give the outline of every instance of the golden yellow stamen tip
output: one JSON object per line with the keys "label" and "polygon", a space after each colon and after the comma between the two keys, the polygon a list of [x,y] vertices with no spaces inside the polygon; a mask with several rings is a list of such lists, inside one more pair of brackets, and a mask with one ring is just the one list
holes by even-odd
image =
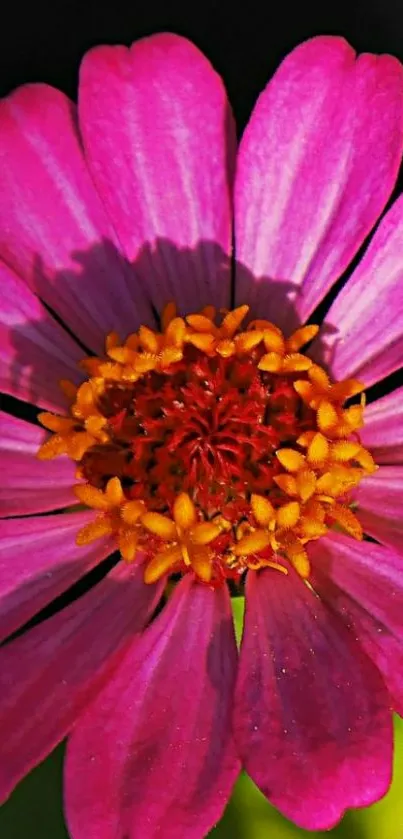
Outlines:
{"label": "golden yellow stamen tip", "polygon": [[174,521],[166,516],[156,512],[147,512],[141,517],[141,521],[144,527],[152,533],[165,540],[174,540],[177,535],[177,529]]}
{"label": "golden yellow stamen tip", "polygon": [[222,334],[226,336],[231,338],[239,328],[243,320],[247,314],[249,310],[249,305],[243,305],[227,313],[224,318],[221,325],[221,330]]}
{"label": "golden yellow stamen tip", "polygon": [[359,443],[352,442],[343,440],[339,442],[334,443],[331,448],[331,455],[332,459],[342,462],[347,461],[355,457],[360,450],[361,447]]}
{"label": "golden yellow stamen tip", "polygon": [[251,499],[251,506],[253,514],[258,524],[262,526],[269,525],[271,521],[273,521],[275,517],[275,511],[273,506],[269,500],[262,495],[252,494]]}
{"label": "golden yellow stamen tip", "polygon": [[282,573],[286,576],[288,575],[288,569],[284,566],[274,561],[264,559],[260,561],[259,566],[262,568],[271,568]]}
{"label": "golden yellow stamen tip", "polygon": [[363,536],[362,526],[357,518],[349,508],[343,505],[335,503],[329,510],[329,514],[349,535],[358,540],[362,540]]}
{"label": "golden yellow stamen tip", "polygon": [[173,507],[173,515],[177,526],[183,530],[187,530],[195,525],[197,518],[196,508],[188,493],[181,493],[176,497]]}
{"label": "golden yellow stamen tip", "polygon": [[338,419],[338,415],[336,410],[330,401],[326,400],[322,400],[319,405],[317,412],[317,422],[320,430],[325,433],[333,429],[337,425]]}
{"label": "golden yellow stamen tip", "polygon": [[114,529],[111,520],[107,517],[100,517],[88,524],[79,531],[76,539],[77,545],[82,546],[90,543],[100,538],[112,533]]}
{"label": "golden yellow stamen tip", "polygon": [[282,364],[282,357],[278,353],[274,352],[269,352],[261,358],[258,364],[258,369],[266,372],[270,372],[275,373],[281,370]]}
{"label": "golden yellow stamen tip", "polygon": [[322,433],[318,432],[313,437],[308,446],[307,457],[308,462],[312,464],[318,464],[327,459],[329,451],[329,444],[326,438]]}
{"label": "golden yellow stamen tip", "polygon": [[313,407],[312,402],[314,398],[314,392],[312,384],[305,380],[296,380],[293,384],[294,389],[303,401],[312,407]]}
{"label": "golden yellow stamen tip", "polygon": [[316,487],[316,475],[312,470],[308,469],[304,469],[297,473],[297,489],[302,501],[305,502],[314,494]]}
{"label": "golden yellow stamen tip", "polygon": [[308,376],[312,384],[320,391],[326,392],[328,388],[330,383],[329,378],[324,369],[318,365],[314,364],[309,368]]}
{"label": "golden yellow stamen tip", "polygon": [[270,545],[270,536],[265,530],[257,530],[252,532],[251,532],[241,538],[239,542],[233,547],[234,554],[238,556],[247,556],[256,552],[258,552]]}
{"label": "golden yellow stamen tip", "polygon": [[259,345],[263,338],[263,332],[258,330],[254,331],[248,331],[241,333],[234,338],[237,351],[242,352],[248,353],[249,352]]}
{"label": "golden yellow stamen tip", "polygon": [[211,334],[216,334],[217,330],[213,323],[211,319],[204,315],[198,314],[194,314],[186,317],[187,323],[197,332]]}
{"label": "golden yellow stamen tip", "polygon": [[131,525],[136,524],[141,517],[141,516],[145,514],[145,505],[143,501],[138,501],[136,500],[127,502],[123,505],[121,515],[122,515],[122,519],[126,524]]}
{"label": "golden yellow stamen tip", "polygon": [[287,341],[287,350],[290,352],[296,352],[303,346],[312,340],[317,334],[319,330],[319,326],[315,325],[307,325],[296,330],[290,337]]}
{"label": "golden yellow stamen tip", "polygon": [[162,577],[168,573],[171,573],[174,568],[181,562],[182,558],[181,550],[178,546],[174,546],[158,553],[151,559],[145,568],[144,573],[144,581],[149,584],[156,582]]}
{"label": "golden yellow stamen tip", "polygon": [[160,337],[152,330],[145,326],[141,326],[138,333],[139,339],[141,345],[147,352],[154,353],[158,353],[160,346]]}
{"label": "golden yellow stamen tip", "polygon": [[109,480],[106,486],[105,494],[107,499],[109,503],[112,507],[119,507],[125,500],[123,491],[121,483],[118,477],[114,477]]}
{"label": "golden yellow stamen tip", "polygon": [[291,496],[296,496],[298,493],[297,479],[293,475],[289,474],[283,474],[279,475],[275,475],[273,479],[279,488],[283,490],[284,493]]}
{"label": "golden yellow stamen tip", "polygon": [[182,359],[183,355],[182,350],[178,347],[174,346],[170,346],[163,349],[159,357],[159,362],[162,369],[166,368],[173,364],[178,362]]}
{"label": "golden yellow stamen tip", "polygon": [[235,354],[236,347],[235,342],[229,339],[225,339],[218,342],[215,349],[218,354],[224,358],[228,358]]}
{"label": "golden yellow stamen tip", "polygon": [[94,509],[106,511],[109,507],[108,500],[102,491],[88,484],[80,484],[73,487],[74,492],[78,500],[83,504]]}
{"label": "golden yellow stamen tip", "polygon": [[213,350],[215,340],[213,335],[208,333],[188,333],[186,337],[186,341],[191,344],[198,349],[204,352],[208,353]]}
{"label": "golden yellow stamen tip", "polygon": [[138,532],[128,529],[120,529],[118,539],[119,548],[122,558],[127,562],[131,562],[135,559],[138,541]]}
{"label": "golden yellow stamen tip", "polygon": [[38,415],[38,419],[41,424],[46,428],[54,432],[62,432],[72,430],[74,423],[71,418],[58,416],[47,412],[40,412]]}
{"label": "golden yellow stamen tip", "polygon": [[220,535],[221,531],[220,527],[212,522],[203,522],[192,529],[190,535],[192,543],[196,545],[207,545]]}
{"label": "golden yellow stamen tip", "polygon": [[300,469],[304,467],[305,463],[305,459],[302,454],[293,449],[287,448],[277,450],[276,456],[282,466],[290,472],[296,472]]}
{"label": "golden yellow stamen tip", "polygon": [[182,347],[186,332],[186,326],[185,322],[182,318],[176,317],[169,324],[165,332],[166,338],[169,343],[176,347],[180,348]]}
{"label": "golden yellow stamen tip", "polygon": [[175,318],[177,310],[175,302],[169,302],[164,306],[161,317],[161,325],[164,332],[172,320]]}
{"label": "golden yellow stamen tip", "polygon": [[282,334],[274,330],[268,329],[263,332],[263,340],[265,348],[268,354],[272,352],[281,356],[284,352],[285,348],[285,342]]}
{"label": "golden yellow stamen tip", "polygon": [[310,565],[307,554],[302,545],[297,543],[291,546],[287,550],[287,555],[294,568],[303,579],[308,579],[310,572]]}
{"label": "golden yellow stamen tip", "polygon": [[295,527],[298,521],[300,514],[300,506],[298,502],[292,501],[278,508],[276,515],[277,524],[280,529],[289,529]]}
{"label": "golden yellow stamen tip", "polygon": [[56,434],[54,436],[44,442],[39,448],[36,456],[40,460],[50,460],[66,452],[67,448],[66,440]]}
{"label": "golden yellow stamen tip", "polygon": [[212,557],[210,551],[207,549],[200,548],[192,552],[191,563],[192,568],[202,582],[209,583],[211,580],[213,572]]}
{"label": "golden yellow stamen tip", "polygon": [[292,373],[306,371],[311,367],[312,361],[304,355],[296,353],[292,353],[284,357],[282,368],[282,372],[287,373]]}

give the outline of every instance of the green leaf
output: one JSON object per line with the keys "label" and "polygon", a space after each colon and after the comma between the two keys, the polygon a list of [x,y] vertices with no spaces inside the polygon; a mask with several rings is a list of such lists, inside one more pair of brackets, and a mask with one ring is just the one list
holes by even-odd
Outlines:
{"label": "green leaf", "polygon": [[235,634],[238,647],[239,648],[242,635],[244,619],[245,603],[245,598],[241,596],[231,598],[232,611],[233,615]]}
{"label": "green leaf", "polygon": [[49,757],[26,777],[18,786],[8,801],[0,809],[0,836],[4,839],[68,839],[68,834],[64,823],[62,807],[62,767],[64,752],[64,745],[57,748]]}
{"label": "green leaf", "polygon": [[[328,832],[307,832],[292,825],[273,808],[246,775],[242,774],[235,787],[234,793],[220,823],[209,835],[213,839],[295,839],[403,839],[403,798],[401,792],[403,785],[403,720],[395,719],[396,747],[393,784],[389,793],[381,802],[363,810],[349,811],[340,825]],[[68,839],[62,811],[62,766],[64,747],[60,745],[47,760],[30,773],[0,810],[0,836],[4,839]],[[244,603],[242,598],[235,598],[235,619],[239,638],[242,627]]]}

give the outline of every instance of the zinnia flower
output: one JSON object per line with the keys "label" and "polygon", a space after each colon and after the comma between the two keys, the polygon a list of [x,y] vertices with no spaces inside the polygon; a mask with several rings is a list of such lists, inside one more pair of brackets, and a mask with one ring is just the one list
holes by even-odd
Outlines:
{"label": "zinnia flower", "polygon": [[[270,801],[298,825],[312,830],[332,827],[347,807],[367,806],[384,794],[390,783],[392,751],[391,709],[402,712],[403,474],[402,389],[390,389],[403,356],[403,202],[397,199],[385,215],[360,261],[336,296],[326,296],[360,249],[388,201],[397,175],[403,144],[403,71],[395,58],[364,55],[358,60],[343,38],[317,37],[301,45],[285,60],[258,101],[236,155],[234,127],[222,82],[199,51],[183,38],[159,34],[127,48],[102,46],[88,52],[81,67],[78,112],[62,93],[42,84],[20,88],[1,104],[1,389],[13,397],[14,415],[2,414],[1,631],[1,795],[6,798],[18,781],[68,735],[64,804],[72,839],[198,839],[219,820],[242,764]],[[244,631],[238,660],[229,594],[244,591],[247,597]],[[364,389],[386,380],[383,397],[365,407]],[[40,426],[21,418],[21,401],[38,405]],[[314,314],[321,303],[325,318],[319,335]]]}

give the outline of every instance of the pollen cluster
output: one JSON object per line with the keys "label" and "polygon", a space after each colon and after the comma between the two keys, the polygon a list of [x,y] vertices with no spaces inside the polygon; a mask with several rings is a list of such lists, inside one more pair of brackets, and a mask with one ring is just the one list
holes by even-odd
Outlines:
{"label": "pollen cluster", "polygon": [[333,384],[324,370],[300,351],[318,332],[316,325],[303,326],[287,338],[268,320],[256,320],[241,328],[249,307],[242,306],[222,314],[220,326],[213,306],[184,318],[178,316],[173,303],[164,308],[159,332],[143,326],[123,342],[115,332],[107,336],[104,357],[88,357],[81,362],[88,379],[77,388],[67,380],[60,383],[71,404],[67,417],[41,412],[39,422],[53,433],[37,453],[42,460],[65,454],[77,463],[77,501],[94,510],[94,519],[77,534],[80,545],[112,533],[124,560],[144,562],[144,579],[150,583],[166,575],[191,570],[205,583],[216,585],[228,578],[238,579],[249,568],[273,567],[286,574],[289,562],[304,579],[310,574],[306,544],[322,536],[335,525],[357,539],[363,538],[360,524],[350,506],[350,493],[360,480],[377,468],[369,452],[360,444],[359,431],[363,424],[364,400],[363,385],[354,378]]}

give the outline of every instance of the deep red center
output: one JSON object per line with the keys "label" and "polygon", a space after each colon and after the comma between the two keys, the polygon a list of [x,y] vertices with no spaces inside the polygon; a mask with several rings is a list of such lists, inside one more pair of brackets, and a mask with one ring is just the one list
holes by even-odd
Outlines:
{"label": "deep red center", "polygon": [[133,384],[109,384],[99,406],[107,418],[112,439],[109,445],[95,446],[86,453],[81,464],[83,476],[93,485],[104,489],[109,478],[115,476],[120,478],[128,498],[141,498],[154,510],[169,511],[176,495],[187,491],[210,518],[216,511],[233,520],[247,508],[251,492],[279,492],[272,478],[282,470],[274,453],[279,447],[294,443],[301,432],[309,426],[311,412],[303,406],[292,385],[293,376],[282,377],[259,371],[252,356],[242,360],[235,358],[210,357],[189,346],[183,359],[164,374],[151,372]]}

